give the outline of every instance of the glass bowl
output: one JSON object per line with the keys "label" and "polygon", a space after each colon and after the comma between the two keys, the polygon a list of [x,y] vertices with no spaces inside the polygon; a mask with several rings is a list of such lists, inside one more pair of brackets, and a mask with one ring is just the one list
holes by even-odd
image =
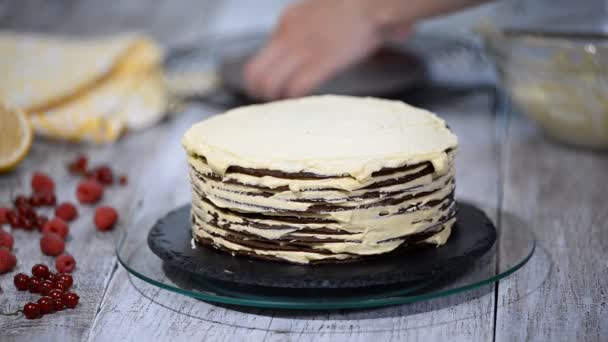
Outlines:
{"label": "glass bowl", "polygon": [[548,135],[568,144],[601,149],[608,149],[608,37],[585,35],[567,35],[523,33],[514,31],[480,30],[484,37],[486,49],[496,65],[504,86],[512,99],[522,112],[538,124]]}

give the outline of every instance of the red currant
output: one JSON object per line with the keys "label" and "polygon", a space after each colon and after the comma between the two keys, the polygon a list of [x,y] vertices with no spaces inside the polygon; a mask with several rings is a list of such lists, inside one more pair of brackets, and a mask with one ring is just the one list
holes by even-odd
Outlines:
{"label": "red currant", "polygon": [[40,311],[43,315],[52,313],[54,310],[54,304],[53,299],[47,296],[45,296],[40,298],[37,302],[38,305],[40,309]]}
{"label": "red currant", "polygon": [[12,228],[19,228],[20,226],[20,222],[19,217],[16,211],[12,210],[14,211],[10,211],[6,216],[9,224]]}
{"label": "red currant", "polygon": [[27,217],[22,217],[21,223],[22,227],[26,230],[33,230],[34,228],[34,221],[31,219]]}
{"label": "red currant", "polygon": [[104,185],[110,185],[113,183],[114,179],[112,170],[107,166],[99,166],[95,171],[95,176],[98,182]]}
{"label": "red currant", "polygon": [[57,311],[61,311],[65,309],[65,306],[62,299],[53,299],[54,305],[54,310]]}
{"label": "red currant", "polygon": [[47,279],[49,274],[49,269],[46,265],[42,264],[37,264],[32,267],[32,275],[43,279]]}
{"label": "red currant", "polygon": [[31,204],[23,204],[17,207],[17,208],[19,215],[25,217],[30,218],[34,216],[35,216],[35,212],[30,205]]}
{"label": "red currant", "polygon": [[72,309],[76,307],[78,303],[79,299],[79,297],[76,293],[72,292],[66,292],[63,297],[63,301],[64,305],[68,308],[72,308]]}
{"label": "red currant", "polygon": [[57,276],[57,280],[62,281],[66,284],[68,288],[72,287],[73,283],[73,277],[69,274],[65,273],[61,273]]}
{"label": "red currant", "polygon": [[62,291],[62,292],[66,292],[69,288],[66,283],[60,280],[56,282],[55,281],[54,288],[57,289],[58,289]]}
{"label": "red currant", "polygon": [[29,282],[30,278],[25,274],[21,273],[14,275],[14,281],[13,281],[16,288],[20,291],[24,291],[28,290],[29,286]]}
{"label": "red currant", "polygon": [[39,278],[34,276],[30,278],[28,284],[28,288],[31,293],[40,293],[41,288],[40,287],[42,283],[42,280]]}
{"label": "red currant", "polygon": [[35,225],[38,229],[40,232],[42,229],[48,221],[48,220],[47,216],[43,215],[38,215],[36,219],[36,223]]}
{"label": "red currant", "polygon": [[45,280],[41,283],[40,288],[40,292],[43,296],[47,296],[54,288],[55,290],[55,284],[49,280]]}
{"label": "red currant", "polygon": [[23,308],[23,312],[26,318],[29,319],[36,319],[40,317],[41,313],[40,308],[38,304],[29,302],[29,303],[25,304]]}
{"label": "red currant", "polygon": [[47,278],[50,281],[54,283],[58,280],[58,274],[51,272],[49,272],[49,274]]}
{"label": "red currant", "polygon": [[58,289],[54,289],[49,292],[48,296],[55,300],[60,299],[60,301],[63,297],[63,291],[62,291]]}
{"label": "red currant", "polygon": [[44,193],[42,198],[44,205],[50,206],[54,206],[56,203],[56,198],[55,194],[50,192],[45,192],[47,193]]}
{"label": "red currant", "polygon": [[29,207],[29,200],[26,196],[22,195],[19,195],[15,197],[14,201],[14,205],[17,209],[18,208],[24,205],[28,205]]}
{"label": "red currant", "polygon": [[128,181],[128,179],[126,175],[122,175],[119,177],[119,181],[120,185],[124,186],[127,185]]}
{"label": "red currant", "polygon": [[86,173],[87,169],[88,159],[85,155],[81,155],[77,157],[77,159],[67,165],[70,172],[82,175]]}
{"label": "red currant", "polygon": [[35,193],[31,196],[30,201],[31,205],[34,207],[39,207],[43,205],[44,205],[43,194],[41,193]]}

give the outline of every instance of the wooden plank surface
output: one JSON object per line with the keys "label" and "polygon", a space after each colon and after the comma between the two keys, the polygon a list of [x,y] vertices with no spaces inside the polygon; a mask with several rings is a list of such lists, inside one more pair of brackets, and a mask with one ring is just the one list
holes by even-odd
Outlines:
{"label": "wooden plank surface", "polygon": [[[93,223],[94,208],[90,206],[78,206],[79,218],[70,225],[70,235],[65,249],[74,256],[77,261],[74,290],[81,296],[80,304],[77,310],[67,310],[62,313],[48,316],[41,320],[29,321],[20,316],[0,317],[1,341],[46,339],[49,333],[66,341],[80,340],[87,335],[95,317],[109,281],[116,266],[114,251],[115,241],[127,218],[134,207],[136,190],[134,182],[125,187],[115,186],[106,190],[102,203],[114,206],[119,212],[121,219],[119,229],[109,233],[98,232]],[[161,128],[126,138],[115,145],[98,148],[85,148],[74,145],[39,140],[35,143],[32,152],[15,173],[0,177],[0,203],[4,205],[10,202],[11,194],[30,194],[30,174],[37,170],[44,171],[53,177],[56,183],[58,201],[66,200],[76,203],[75,190],[78,179],[67,172],[66,163],[82,152],[88,154],[93,164],[110,164],[116,171],[127,173],[133,179],[137,179],[144,165],[140,164],[156,145]],[[29,273],[32,265],[41,261],[52,266],[54,258],[45,256],[41,253],[39,245],[39,232],[14,231],[16,254],[18,261],[17,271]],[[0,312],[13,312],[22,307],[26,302],[38,300],[39,295],[15,291],[11,275],[0,276],[0,284],[5,292],[0,295]],[[52,217],[52,212],[47,210],[48,217]]]}
{"label": "wooden plank surface", "polygon": [[496,341],[531,340],[562,341],[605,341],[608,334],[608,224],[608,154],[581,150],[564,146],[546,138],[536,127],[517,114],[511,122],[507,162],[504,201],[504,210],[516,213],[528,222],[537,237],[540,247],[530,264],[512,277],[499,283]]}
{"label": "wooden plank surface", "polygon": [[[136,279],[131,279],[121,267],[111,282],[92,330],[88,339],[95,341],[144,338],[186,340],[196,337],[209,341],[233,341],[249,337],[253,340],[349,341],[388,340],[425,340],[486,341],[492,338],[494,313],[494,290],[492,285],[468,294],[401,306],[370,310],[293,312],[245,309],[214,305],[158,289]],[[488,99],[482,95],[447,105],[450,109],[436,108],[447,120],[461,138],[459,154],[458,191],[467,198],[490,206],[496,206],[497,167],[494,119],[488,112]],[[185,171],[185,156],[177,141],[190,124],[212,113],[209,108],[194,107],[173,121],[165,130],[162,143],[150,158],[154,160],[146,168],[146,173],[142,175],[139,198],[144,203],[136,214],[141,220],[132,222],[138,225],[149,225],[166,211],[189,200],[189,187]],[[470,163],[476,165],[475,169],[465,167]]]}

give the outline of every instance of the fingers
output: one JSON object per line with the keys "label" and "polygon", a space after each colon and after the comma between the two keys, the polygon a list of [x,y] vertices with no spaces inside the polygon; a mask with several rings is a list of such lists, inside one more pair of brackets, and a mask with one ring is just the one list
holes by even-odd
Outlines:
{"label": "fingers", "polygon": [[303,96],[309,94],[330,78],[335,73],[336,69],[333,63],[328,63],[332,60],[330,59],[321,60],[311,59],[305,62],[301,67],[296,70],[285,84],[285,88],[282,94],[286,97],[291,98]]}
{"label": "fingers", "polygon": [[272,88],[267,80],[268,75],[272,73],[272,67],[278,63],[281,59],[281,54],[282,48],[273,40],[255,55],[247,64],[244,71],[245,75],[245,83],[247,92],[257,98],[266,98],[266,89]]}
{"label": "fingers", "polygon": [[336,72],[332,58],[319,58],[311,55],[306,52],[294,49],[290,50],[285,50],[281,47],[271,44],[260,52],[245,68],[247,90],[250,94],[260,99],[271,100],[287,97],[297,97],[309,94],[322,83],[331,77]]}

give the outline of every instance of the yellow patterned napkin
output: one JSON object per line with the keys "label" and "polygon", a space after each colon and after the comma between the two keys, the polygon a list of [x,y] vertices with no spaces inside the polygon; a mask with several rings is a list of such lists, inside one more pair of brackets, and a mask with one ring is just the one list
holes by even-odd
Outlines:
{"label": "yellow patterned napkin", "polygon": [[98,143],[114,141],[128,130],[137,130],[150,126],[164,117],[169,101],[162,71],[163,51],[152,41],[143,35],[133,34],[91,39],[60,38],[36,34],[0,32],[0,102],[10,107],[21,107],[29,114],[35,133],[49,137],[74,141],[86,141]]}

